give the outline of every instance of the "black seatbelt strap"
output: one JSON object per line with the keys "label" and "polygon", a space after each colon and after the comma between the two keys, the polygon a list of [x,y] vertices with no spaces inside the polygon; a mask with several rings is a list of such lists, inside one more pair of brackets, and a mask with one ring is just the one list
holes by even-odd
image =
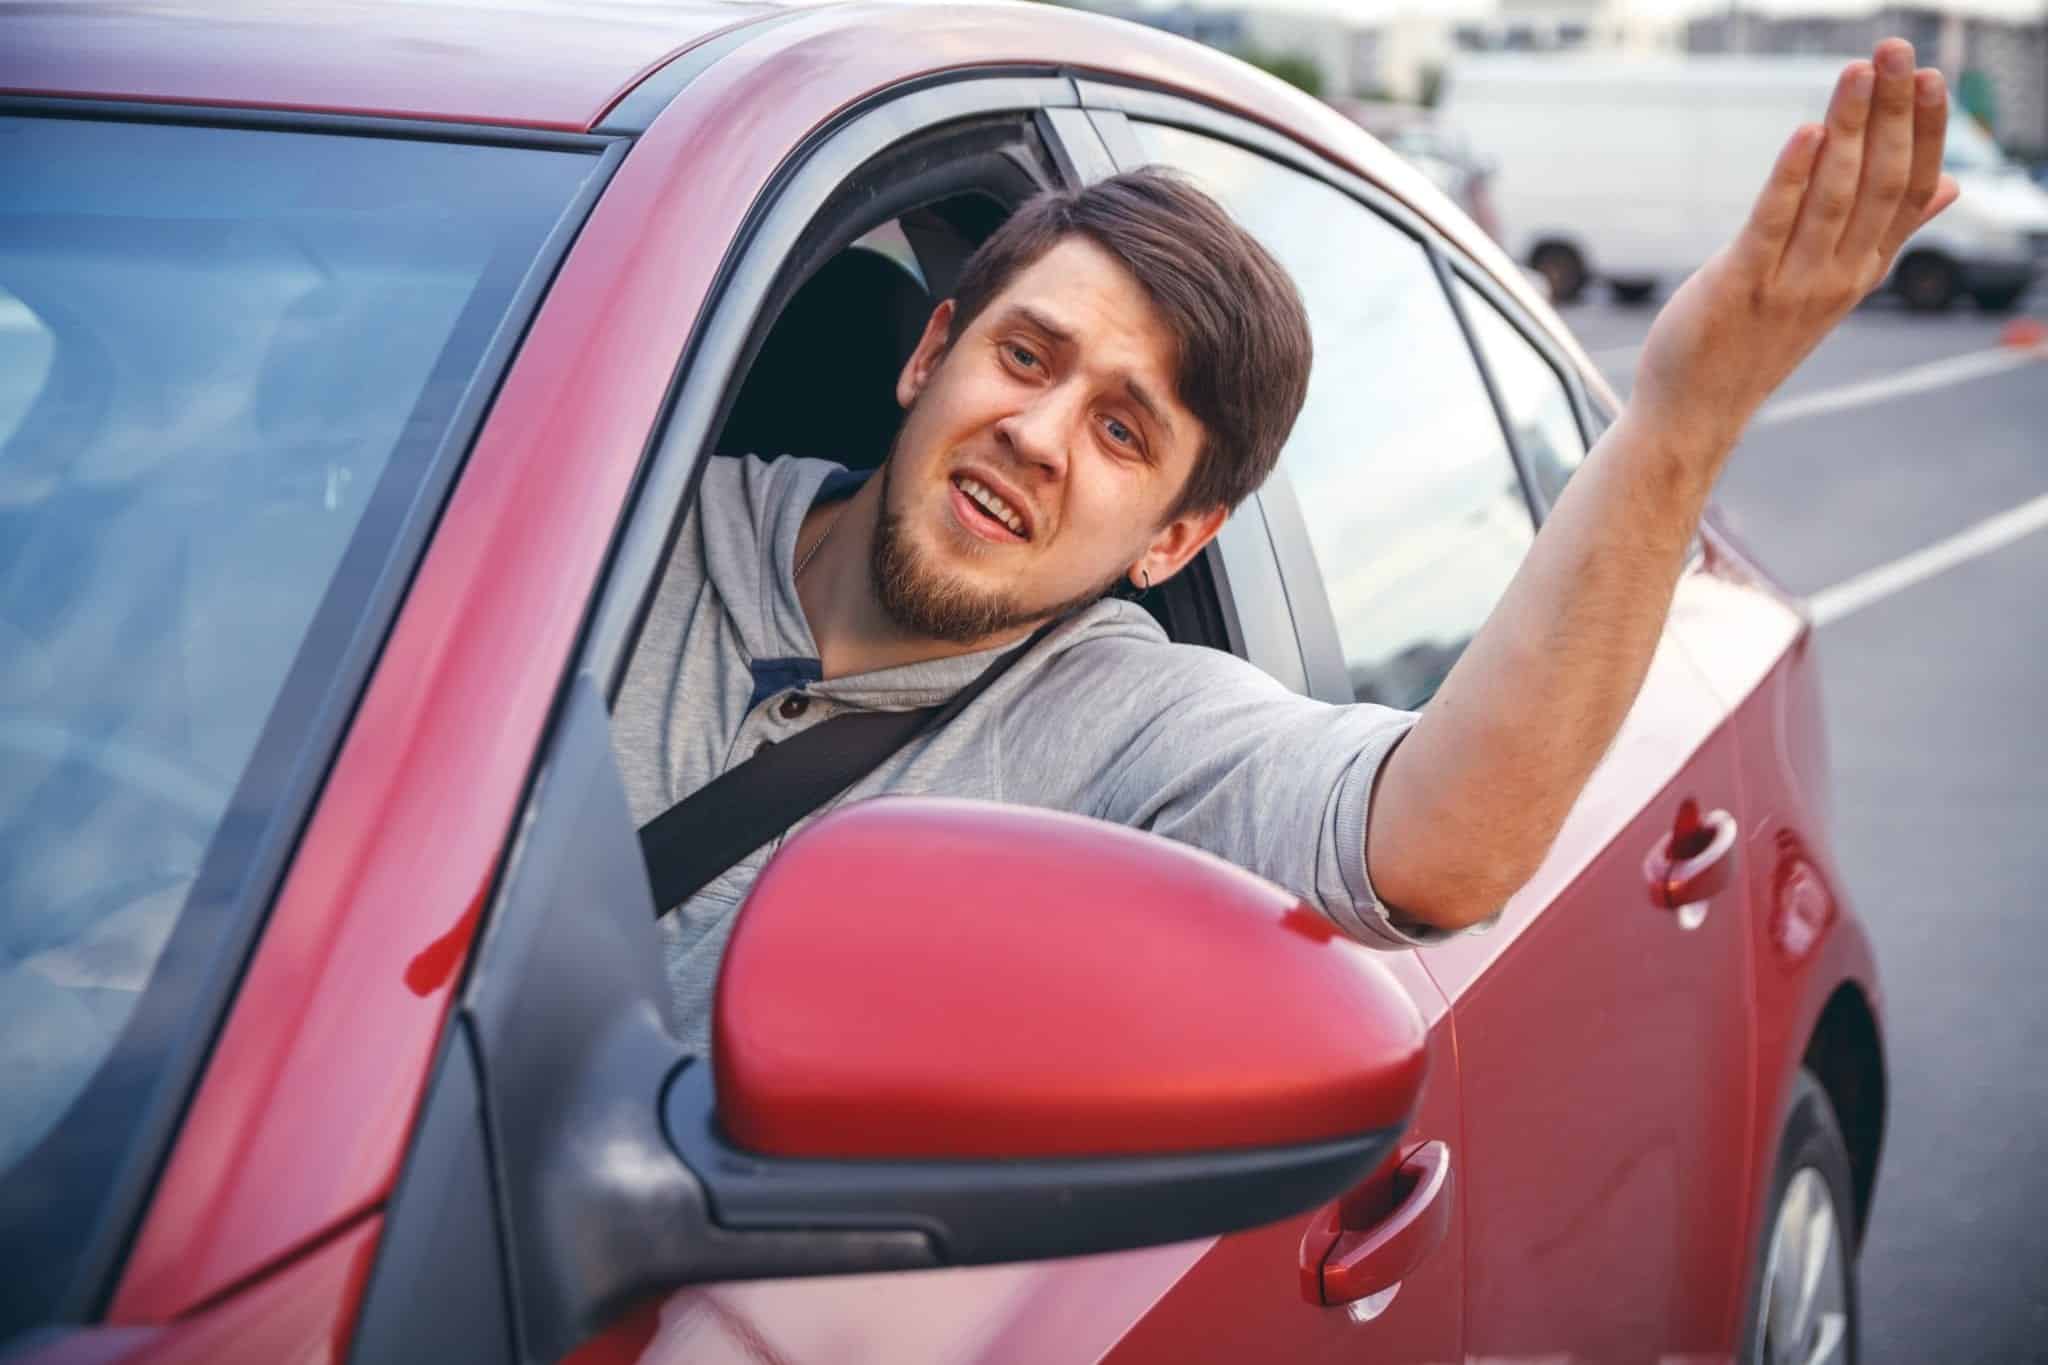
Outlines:
{"label": "black seatbelt strap", "polygon": [[657,917],[683,904],[714,879],[858,781],[917,736],[943,728],[1059,624],[1059,618],[1039,628],[1028,640],[1000,656],[945,703],[908,711],[858,711],[841,714],[761,750],[717,777],[641,827],[639,837],[653,887]]}

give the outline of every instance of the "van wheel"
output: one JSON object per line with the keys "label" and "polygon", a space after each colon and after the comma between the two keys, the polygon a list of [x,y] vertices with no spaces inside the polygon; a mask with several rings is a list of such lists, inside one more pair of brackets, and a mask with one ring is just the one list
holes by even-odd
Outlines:
{"label": "van wheel", "polygon": [[1640,305],[1650,300],[1656,289],[1656,281],[1652,278],[1632,278],[1628,279],[1610,279],[1609,288],[1616,302],[1627,305]]}
{"label": "van wheel", "polygon": [[1979,309],[1987,313],[2002,315],[2013,311],[2027,291],[2027,285],[2021,285],[1973,291],[1972,296]]}
{"label": "van wheel", "polygon": [[1738,1358],[1746,1365],[1789,1365],[1794,1362],[1834,1365],[1853,1365],[1858,1357],[1857,1285],[1851,1240],[1854,1214],[1849,1158],[1832,1105],[1814,1075],[1802,1068],[1795,1079],[1791,1104],[1784,1122]]}
{"label": "van wheel", "polygon": [[1914,312],[1935,313],[1947,311],[1954,303],[1959,290],[1959,280],[1954,266],[1942,256],[1922,253],[1909,257],[1898,267],[1896,285],[1908,308]]}
{"label": "van wheel", "polygon": [[1577,301],[1583,293],[1587,278],[1584,261],[1575,249],[1562,243],[1547,243],[1535,249],[1530,258],[1530,266],[1545,278],[1551,303],[1568,304]]}

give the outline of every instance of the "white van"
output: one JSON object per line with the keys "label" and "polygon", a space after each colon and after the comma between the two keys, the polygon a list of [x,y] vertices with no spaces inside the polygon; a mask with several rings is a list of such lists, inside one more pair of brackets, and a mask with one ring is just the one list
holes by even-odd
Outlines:
{"label": "white van", "polygon": [[[1722,56],[1618,58],[1511,54],[1461,57],[1448,71],[1440,116],[1497,165],[1491,186],[1504,244],[1514,256],[1544,275],[1559,302],[1575,299],[1591,279],[1602,279],[1624,300],[1637,301],[1691,272],[1738,230],[1785,140],[1799,123],[1822,119],[1843,58]],[[1962,186],[1961,200],[1907,244],[1889,282],[1913,308],[1938,312],[1966,293],[1991,312],[2012,309],[2048,261],[2048,194],[2009,164],[1980,127],[1958,111],[1951,116],[1946,165]]]}

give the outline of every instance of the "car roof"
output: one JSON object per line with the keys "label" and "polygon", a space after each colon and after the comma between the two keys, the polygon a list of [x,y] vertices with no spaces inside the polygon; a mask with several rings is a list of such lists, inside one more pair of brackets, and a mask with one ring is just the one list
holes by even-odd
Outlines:
{"label": "car roof", "polygon": [[284,4],[251,5],[245,0],[73,0],[69,3],[0,8],[0,93],[443,120],[586,131],[649,72],[710,36],[782,8],[743,0],[593,0],[573,4],[536,0],[297,0]]}

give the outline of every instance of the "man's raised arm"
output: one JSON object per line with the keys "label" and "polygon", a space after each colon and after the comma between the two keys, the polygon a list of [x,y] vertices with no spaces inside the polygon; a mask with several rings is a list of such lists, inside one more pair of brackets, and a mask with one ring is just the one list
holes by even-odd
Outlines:
{"label": "man's raised arm", "polygon": [[1594,448],[1557,503],[1506,594],[1379,776],[1368,822],[1367,857],[1377,892],[1406,917],[1448,929],[1489,917],[1533,873],[1641,688],[1708,494],[1748,420],[1813,347],[1884,277],[1905,239],[1957,197],[1955,182],[1940,173],[1948,100],[1939,72],[1915,68],[1912,46],[1895,38],[1844,70],[1823,126],[1802,126],[1787,143],[1742,232],[1677,290],[1650,331],[1625,411]]}

